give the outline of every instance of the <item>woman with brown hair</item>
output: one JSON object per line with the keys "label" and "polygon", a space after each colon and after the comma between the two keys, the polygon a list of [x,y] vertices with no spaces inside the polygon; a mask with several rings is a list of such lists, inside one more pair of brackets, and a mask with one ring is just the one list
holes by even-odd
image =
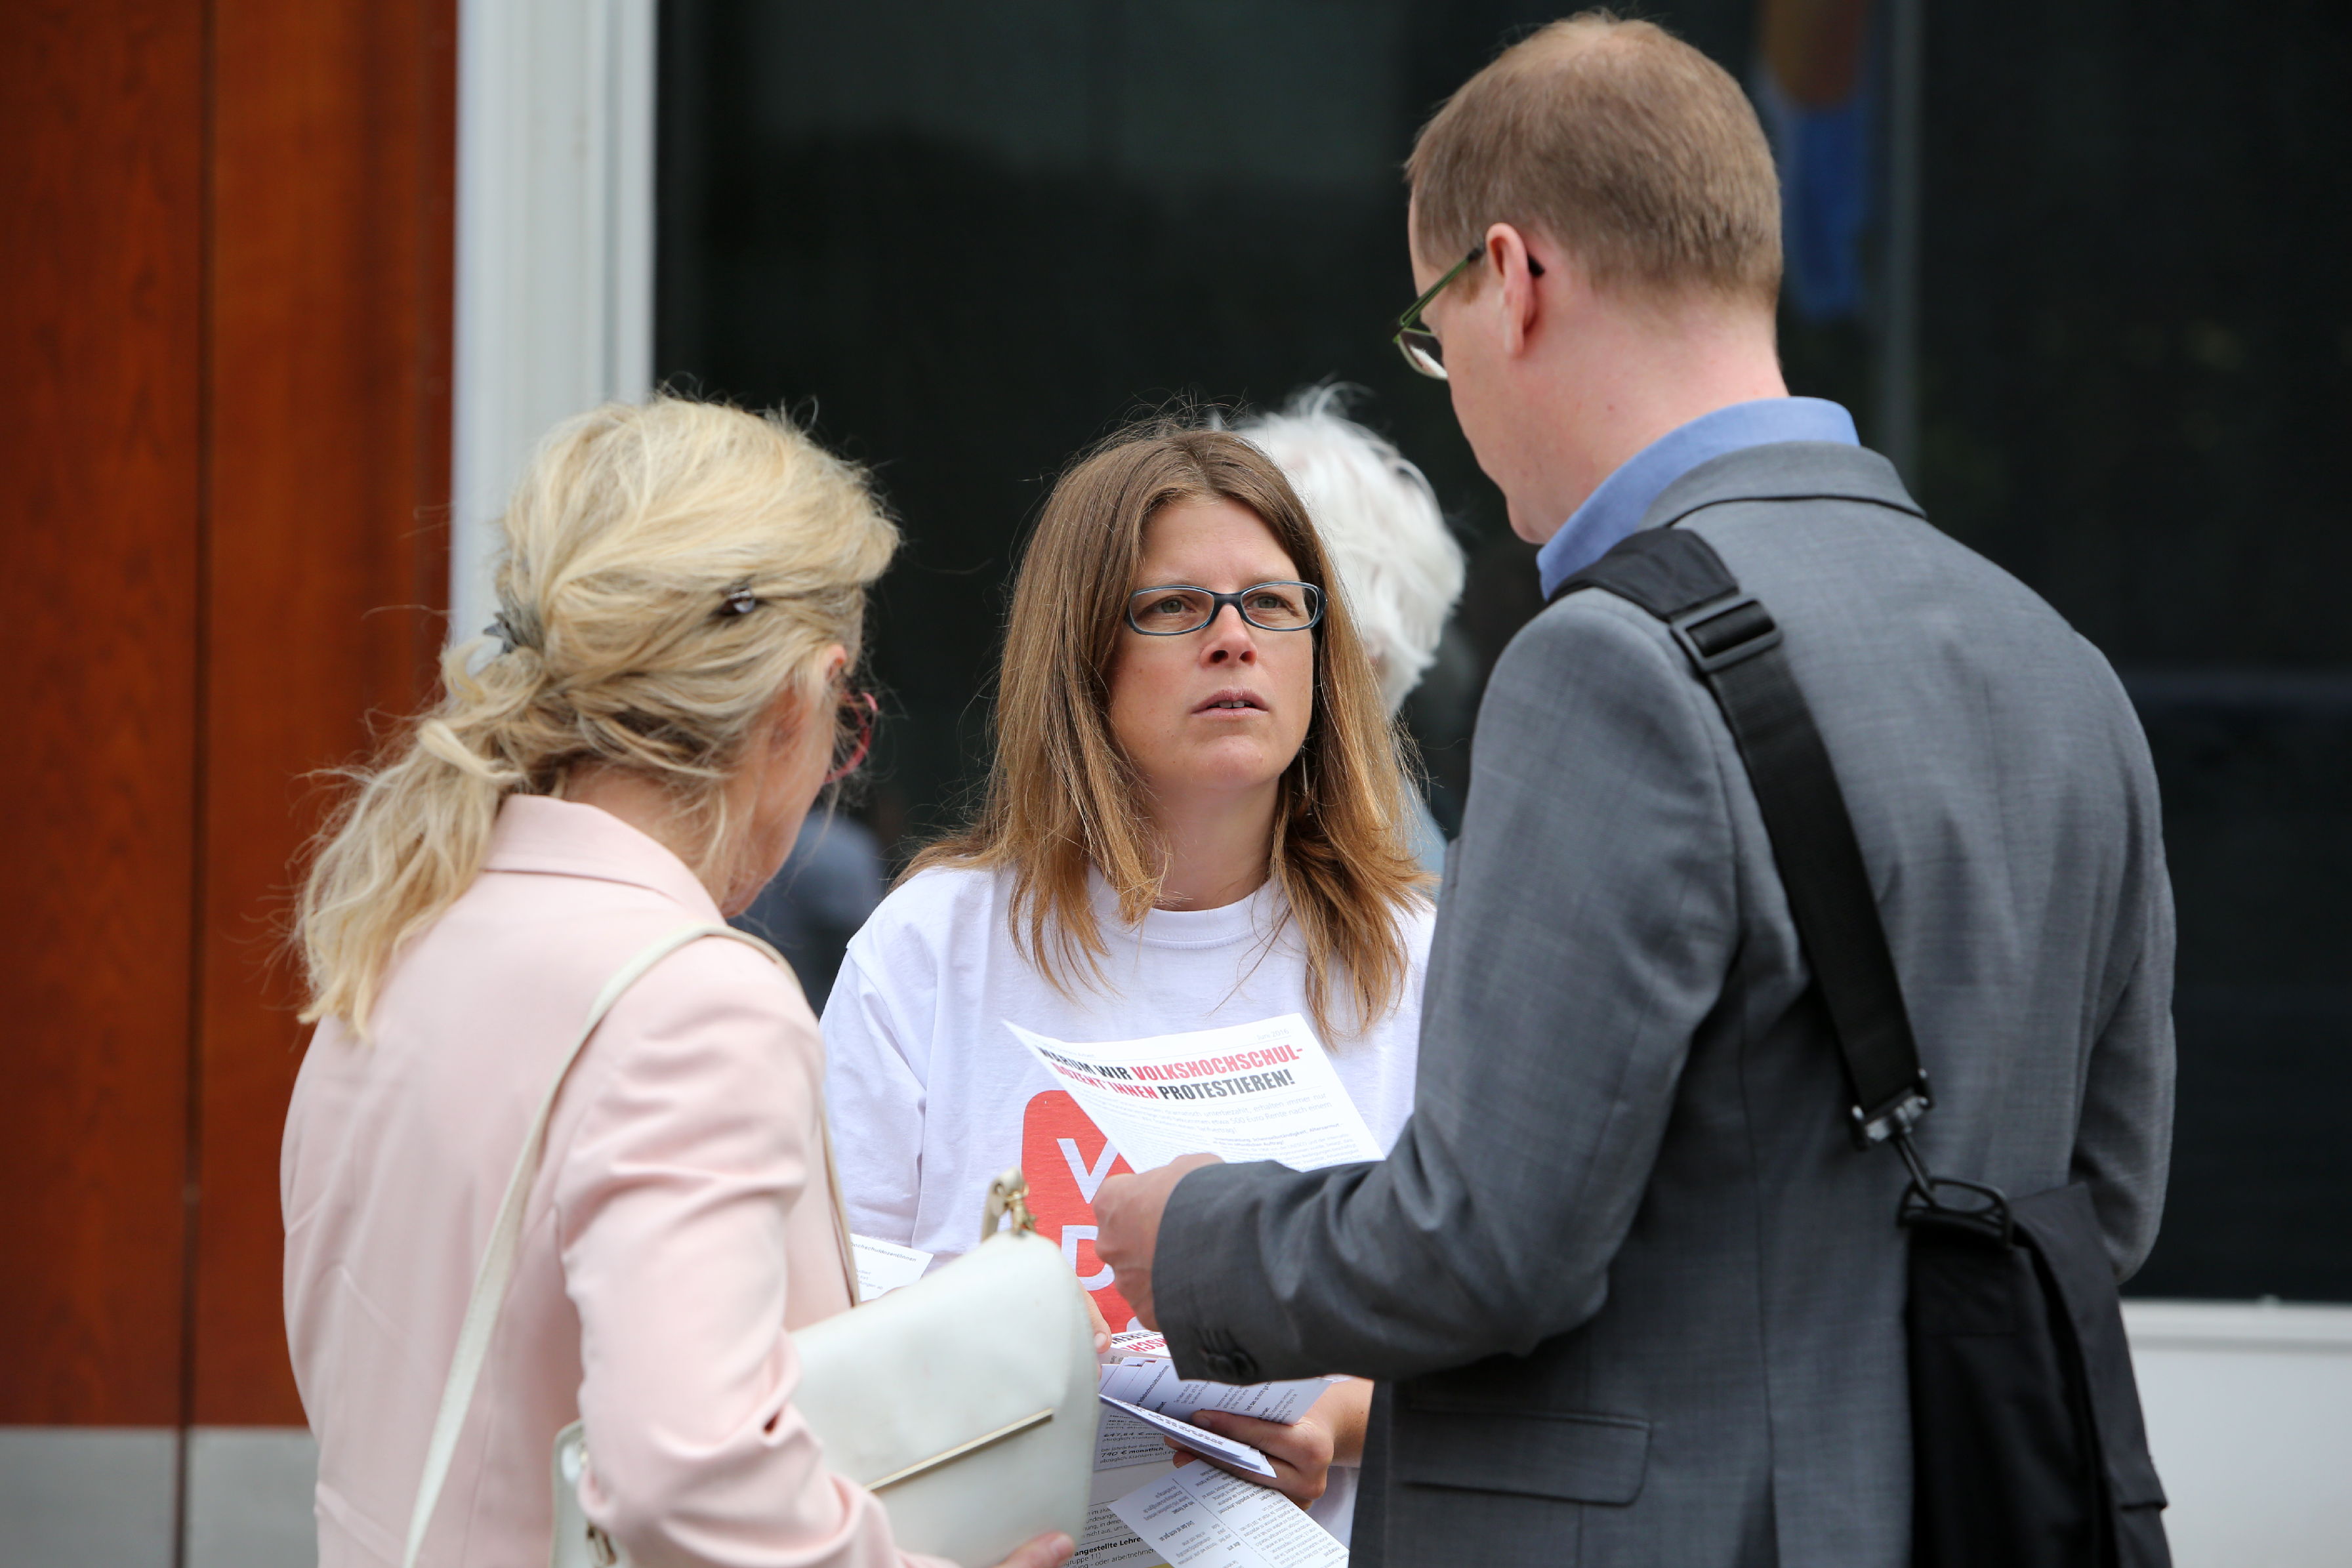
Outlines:
{"label": "woman with brown hair", "polygon": [[[974,1173],[1023,1164],[1042,1231],[1055,1235],[1113,1327],[1137,1326],[1091,1249],[1093,1192],[1123,1163],[1099,1131],[1028,1055],[1005,1024],[1070,1041],[1107,1042],[1305,1015],[1377,1141],[1391,1142],[1411,1110],[1420,993],[1433,912],[1404,834],[1410,810],[1399,738],[1313,525],[1276,465],[1235,434],[1163,422],[1124,432],[1072,466],[1049,497],[1018,574],[1002,666],[992,770],[982,807],[969,828],[926,849],[850,946],[824,1016],[830,1100],[853,1226],[861,1234],[946,1257],[971,1245],[966,1194]],[[1352,1501],[1352,1471],[1326,1491],[1327,1468],[1359,1457],[1369,1385],[1348,1382],[1289,1428],[1204,1412],[1198,1419],[1265,1450],[1286,1491],[1344,1537]]]}

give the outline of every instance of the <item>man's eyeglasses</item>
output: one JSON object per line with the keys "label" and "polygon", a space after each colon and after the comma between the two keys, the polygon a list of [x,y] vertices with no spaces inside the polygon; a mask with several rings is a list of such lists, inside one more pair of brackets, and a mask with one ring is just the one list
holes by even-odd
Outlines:
{"label": "man's eyeglasses", "polygon": [[[1486,250],[1483,243],[1473,249],[1426,290],[1400,316],[1393,341],[1408,364],[1419,374],[1441,381],[1448,379],[1439,338],[1421,322],[1423,311],[1458,276],[1482,258]],[[1544,268],[1531,255],[1527,264],[1531,277],[1542,277]]]}
{"label": "man's eyeglasses", "polygon": [[840,781],[859,767],[870,752],[878,704],[873,696],[864,691],[852,689],[842,692],[833,743],[832,764],[823,782],[828,785]]}
{"label": "man's eyeglasses", "polygon": [[1129,596],[1126,618],[1131,628],[1147,636],[1177,636],[1197,631],[1208,626],[1225,606],[1232,605],[1246,624],[1267,631],[1301,631],[1318,626],[1324,613],[1323,591],[1304,582],[1273,581],[1255,584],[1235,593],[1219,593],[1192,585],[1171,585],[1140,589]]}

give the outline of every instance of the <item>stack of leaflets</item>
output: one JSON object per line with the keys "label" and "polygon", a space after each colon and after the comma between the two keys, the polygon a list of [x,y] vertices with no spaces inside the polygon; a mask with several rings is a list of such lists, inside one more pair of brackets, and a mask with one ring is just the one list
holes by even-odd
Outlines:
{"label": "stack of leaflets", "polygon": [[[1189,1418],[1207,1408],[1286,1424],[1297,1421],[1328,1385],[1322,1377],[1237,1386],[1180,1378],[1158,1334],[1117,1334],[1103,1368],[1093,1510],[1076,1563],[1084,1568],[1345,1568],[1348,1549],[1282,1494],[1234,1473],[1271,1480],[1276,1468],[1258,1449],[1205,1430]],[[1033,1058],[1093,1121],[1134,1171],[1149,1171],[1187,1152],[1210,1152],[1228,1161],[1275,1160],[1299,1171],[1381,1158],[1381,1152],[1305,1018],[1291,1013],[1251,1023],[1135,1040],[1070,1043],[1005,1023]],[[1173,1466],[1171,1443],[1218,1463]]]}
{"label": "stack of leaflets", "polygon": [[1098,1432],[1094,1504],[1076,1563],[1083,1568],[1146,1568],[1177,1563],[1187,1568],[1343,1568],[1348,1550],[1283,1495],[1207,1465],[1174,1466],[1168,1458],[1169,1443],[1269,1481],[1277,1472],[1259,1449],[1194,1425],[1189,1417],[1207,1408],[1286,1424],[1297,1421],[1329,1385],[1321,1377],[1236,1386],[1179,1377],[1161,1335],[1132,1331],[1116,1336],[1100,1369],[1103,1421]]}
{"label": "stack of leaflets", "polygon": [[1163,1338],[1156,1333],[1133,1331],[1113,1336],[1111,1359],[1102,1366],[1100,1395],[1103,1405],[1141,1422],[1189,1451],[1220,1460],[1270,1480],[1276,1472],[1255,1447],[1205,1430],[1190,1419],[1201,1409],[1220,1410],[1283,1425],[1297,1421],[1328,1387],[1323,1377],[1236,1386],[1181,1378],[1176,1373]]}

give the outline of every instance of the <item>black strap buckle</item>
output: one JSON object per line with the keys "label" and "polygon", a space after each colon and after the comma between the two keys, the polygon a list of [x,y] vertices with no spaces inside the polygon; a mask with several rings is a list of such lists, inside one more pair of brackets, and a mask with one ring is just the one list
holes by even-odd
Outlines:
{"label": "black strap buckle", "polygon": [[1743,593],[1728,599],[1715,599],[1667,619],[1671,634],[1700,671],[1708,675],[1780,645],[1783,635],[1769,614],[1753,595]]}
{"label": "black strap buckle", "polygon": [[1891,1139],[1906,1139],[1913,1127],[1934,1105],[1930,1084],[1924,1068],[1918,1071],[1915,1082],[1878,1107],[1867,1108],[1858,1105],[1850,1108],[1853,1141],[1857,1149],[1867,1150]]}
{"label": "black strap buckle", "polygon": [[1898,1224],[1905,1226],[1933,1226],[1948,1231],[1967,1232],[2006,1247],[2013,1243],[2014,1221],[2011,1205],[2001,1189],[1989,1184],[1958,1179],[1937,1177],[1927,1169],[1906,1131],[1894,1134],[1892,1141],[1912,1178],[1898,1206]]}
{"label": "black strap buckle", "polygon": [[1902,1226],[1935,1226],[1944,1230],[1969,1233],[2004,1247],[2014,1245],[2014,1218],[2010,1204],[2000,1188],[1951,1178],[1915,1177],[1899,1204],[1897,1220]]}

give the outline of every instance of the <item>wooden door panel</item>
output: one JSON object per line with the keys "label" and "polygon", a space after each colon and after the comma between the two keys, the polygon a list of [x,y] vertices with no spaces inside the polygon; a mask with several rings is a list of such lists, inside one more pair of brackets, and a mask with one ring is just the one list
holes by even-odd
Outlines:
{"label": "wooden door panel", "polygon": [[13,655],[15,696],[0,762],[0,1014],[12,1115],[0,1161],[0,1424],[166,1425],[179,1420],[198,691],[203,8],[195,0],[78,0],[10,9],[0,75],[0,206],[10,230],[0,248],[0,367],[5,367],[0,461],[11,495],[0,529],[0,621]]}
{"label": "wooden door panel", "polygon": [[283,1335],[278,1156],[285,1109],[308,1030],[295,1022],[300,974],[282,946],[297,857],[330,798],[317,773],[365,754],[370,710],[388,720],[411,710],[428,689],[446,600],[455,132],[455,0],[391,6],[353,0],[216,0],[211,492],[215,566],[208,595],[199,1161],[202,1199],[196,1260],[194,1420],[209,1425],[299,1423]]}

